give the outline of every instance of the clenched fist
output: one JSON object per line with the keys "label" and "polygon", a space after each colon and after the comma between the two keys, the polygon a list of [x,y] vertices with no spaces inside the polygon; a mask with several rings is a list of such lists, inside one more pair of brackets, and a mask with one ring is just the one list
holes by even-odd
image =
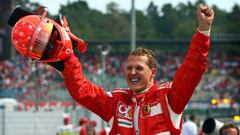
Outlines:
{"label": "clenched fist", "polygon": [[212,9],[206,5],[204,4],[199,4],[197,8],[197,15],[199,23],[199,30],[202,31],[207,31],[211,29],[211,27],[213,20],[214,16],[214,12],[213,9]]}

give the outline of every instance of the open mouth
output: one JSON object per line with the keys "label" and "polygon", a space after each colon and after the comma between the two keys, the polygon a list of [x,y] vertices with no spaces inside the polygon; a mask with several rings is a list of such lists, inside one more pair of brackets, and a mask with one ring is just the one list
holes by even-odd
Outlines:
{"label": "open mouth", "polygon": [[138,78],[130,78],[130,82],[135,83],[139,82],[141,80]]}

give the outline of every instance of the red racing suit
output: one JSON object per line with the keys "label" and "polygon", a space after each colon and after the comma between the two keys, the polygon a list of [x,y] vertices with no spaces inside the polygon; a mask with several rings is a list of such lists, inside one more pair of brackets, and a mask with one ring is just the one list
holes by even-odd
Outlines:
{"label": "red racing suit", "polygon": [[167,135],[178,135],[181,133],[182,125],[182,116],[185,106],[189,101],[205,70],[207,65],[207,58],[210,46],[210,38],[197,30],[193,37],[187,54],[182,64],[176,72],[173,81],[159,85],[157,82],[150,88],[148,92],[136,97],[131,90],[118,88],[110,92],[106,92],[102,87],[96,85],[85,79],[82,70],[82,65],[74,55],[70,56],[64,63],[64,71],[62,72],[64,77],[65,83],[71,96],[79,103],[98,115],[104,120],[109,123],[111,128],[110,135]]}

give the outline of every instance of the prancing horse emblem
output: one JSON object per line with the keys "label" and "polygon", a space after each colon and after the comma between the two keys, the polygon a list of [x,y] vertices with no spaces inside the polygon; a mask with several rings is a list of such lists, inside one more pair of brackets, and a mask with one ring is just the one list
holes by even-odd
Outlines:
{"label": "prancing horse emblem", "polygon": [[151,110],[151,109],[150,105],[147,105],[143,107],[143,110],[144,114],[149,114]]}

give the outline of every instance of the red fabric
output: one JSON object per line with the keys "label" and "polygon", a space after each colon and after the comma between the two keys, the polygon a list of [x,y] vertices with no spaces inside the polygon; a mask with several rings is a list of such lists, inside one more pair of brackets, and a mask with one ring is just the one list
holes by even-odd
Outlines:
{"label": "red fabric", "polygon": [[67,116],[65,117],[64,118],[64,124],[66,125],[70,124],[70,118],[71,117]]}
{"label": "red fabric", "polygon": [[101,129],[103,130],[100,130],[98,134],[101,135],[107,135],[107,133],[105,129]]}
{"label": "red fabric", "polygon": [[[182,114],[186,105],[189,101],[205,70],[207,65],[207,58],[210,45],[210,38],[202,34],[197,31],[193,37],[187,54],[183,63],[177,71],[172,82],[167,83],[160,85],[156,83],[150,88],[148,92],[138,97],[133,94],[131,90],[125,89],[117,89],[108,93],[101,87],[94,84],[85,79],[82,70],[82,66],[76,57],[72,55],[65,61],[63,74],[66,85],[71,96],[79,103],[98,115],[107,122],[112,121],[112,129],[110,132],[111,135],[122,134],[130,134],[135,135],[137,131],[140,135],[151,134],[156,134],[164,132],[169,132],[174,129],[173,125],[177,123],[166,124],[168,123],[165,121],[171,121],[169,117],[164,116],[166,112],[156,113],[151,110],[158,108],[161,103],[158,95],[159,91],[163,90],[168,104],[174,113],[178,114]],[[137,119],[138,123],[138,129],[134,129],[134,118],[136,107],[139,107],[139,111]],[[176,129],[180,135],[181,125],[180,125],[180,129]],[[166,111],[166,107],[161,107]]]}
{"label": "red fabric", "polygon": [[80,135],[87,135],[86,126],[82,126],[80,131],[79,134]]}
{"label": "red fabric", "polygon": [[166,97],[165,99],[166,95],[166,91],[165,93],[164,89],[163,89],[158,93],[161,104],[161,105],[163,112],[166,112],[164,113],[163,114],[165,119],[167,119],[166,122],[167,125],[170,131],[171,135],[179,135],[181,132],[183,120],[183,118],[181,118],[181,124],[179,129],[174,127],[173,123],[171,121],[171,114],[170,116],[169,111],[167,106]]}
{"label": "red fabric", "polygon": [[87,121],[89,120],[85,117],[81,117],[83,118],[80,118],[79,123],[82,124],[89,122]]}

